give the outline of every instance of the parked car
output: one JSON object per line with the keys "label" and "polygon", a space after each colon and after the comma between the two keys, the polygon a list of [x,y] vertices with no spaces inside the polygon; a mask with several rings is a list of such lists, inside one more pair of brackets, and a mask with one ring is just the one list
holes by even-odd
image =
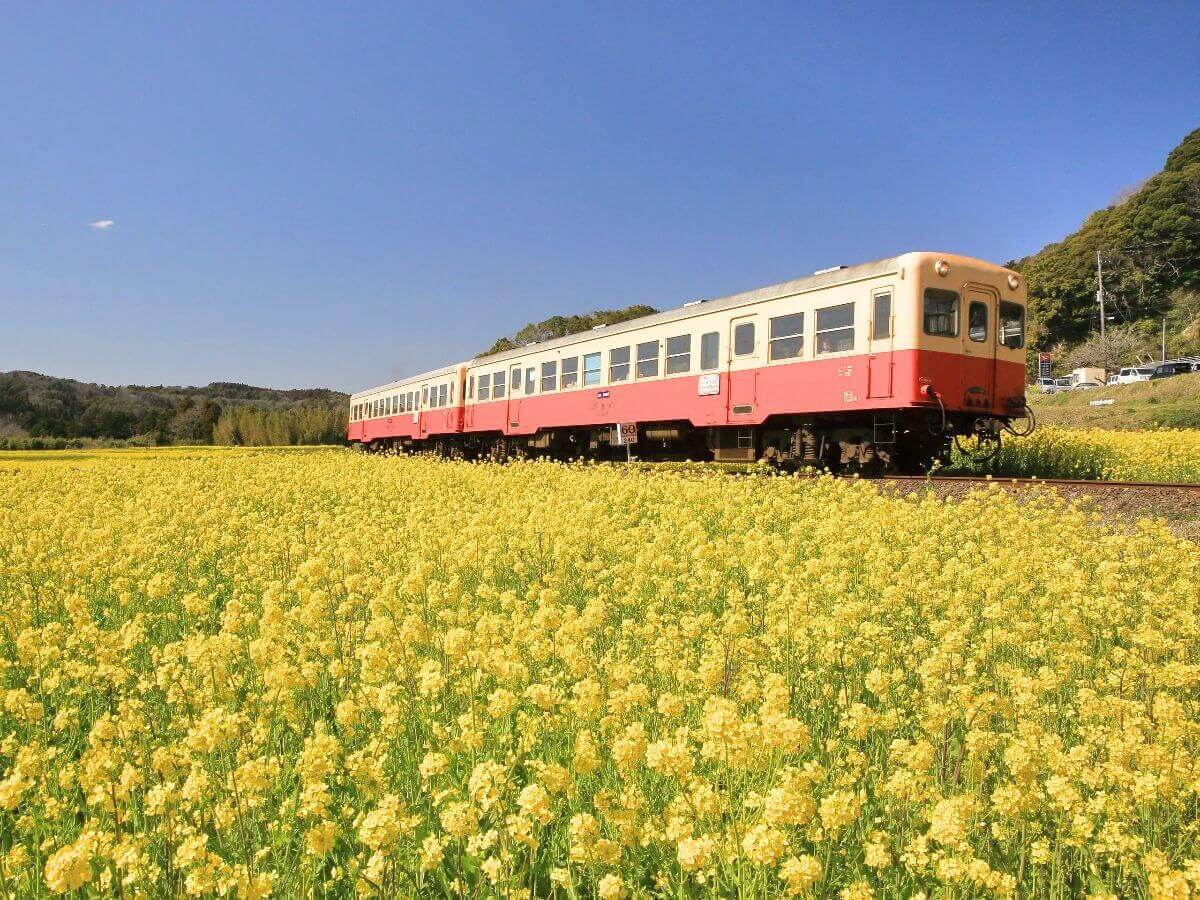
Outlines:
{"label": "parked car", "polygon": [[1193,372],[1200,371],[1200,363],[1196,363],[1184,360],[1163,362],[1154,367],[1148,380],[1155,380]]}
{"label": "parked car", "polygon": [[1135,367],[1127,367],[1120,369],[1118,373],[1114,376],[1116,380],[1109,379],[1109,384],[1125,384],[1146,381],[1150,380],[1153,375],[1155,370],[1155,366],[1139,366]]}
{"label": "parked car", "polygon": [[1072,386],[1070,378],[1060,378],[1045,377],[1038,378],[1036,386],[1041,393],[1052,394],[1070,390]]}

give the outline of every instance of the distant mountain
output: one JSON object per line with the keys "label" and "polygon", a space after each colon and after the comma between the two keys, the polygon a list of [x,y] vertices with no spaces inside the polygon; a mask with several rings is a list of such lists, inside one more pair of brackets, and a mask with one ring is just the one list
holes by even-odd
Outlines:
{"label": "distant mountain", "polygon": [[529,323],[512,336],[498,338],[490,348],[479,356],[486,356],[564,336],[585,332],[598,325],[611,325],[659,312],[656,308],[646,305],[632,305],[622,309],[595,311],[587,314],[566,316],[556,315],[536,323]]}
{"label": "distant mountain", "polygon": [[284,444],[337,442],[343,439],[348,394],[326,389],[277,390],[236,383],[216,382],[203,387],[157,386],[107,386],[48,376],[28,371],[0,372],[0,439],[13,444],[27,438],[94,439],[104,441],[140,440],[149,443],[185,443]]}
{"label": "distant mountain", "polygon": [[1195,335],[1196,292],[1200,290],[1200,127],[1189,134],[1167,157],[1163,170],[1115,200],[1111,206],[1093,213],[1075,233],[1042,249],[1039,253],[1008,263],[1025,274],[1030,297],[1031,343],[1037,349],[1082,341],[1098,325],[1096,253],[1101,251],[1107,314],[1114,318],[1109,325],[1156,333],[1161,317],[1167,316],[1175,338],[1186,345]]}

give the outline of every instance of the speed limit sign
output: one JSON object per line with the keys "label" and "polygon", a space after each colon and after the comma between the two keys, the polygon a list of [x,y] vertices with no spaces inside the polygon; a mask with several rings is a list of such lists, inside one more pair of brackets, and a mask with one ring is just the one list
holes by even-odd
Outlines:
{"label": "speed limit sign", "polygon": [[638,439],[637,434],[637,423],[621,423],[616,426],[616,443],[619,445],[629,445],[636,444]]}

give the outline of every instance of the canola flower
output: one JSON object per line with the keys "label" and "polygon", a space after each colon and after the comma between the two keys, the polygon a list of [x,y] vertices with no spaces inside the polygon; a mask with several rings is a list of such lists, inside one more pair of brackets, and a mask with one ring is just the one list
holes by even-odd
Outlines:
{"label": "canola flower", "polygon": [[1133,431],[1118,431],[1103,429],[1066,429],[1040,427],[1026,438],[1006,438],[998,456],[987,469],[1005,475],[1019,477],[1026,476],[1114,480],[1200,483],[1200,429],[1168,429]]}
{"label": "canola flower", "polygon": [[1200,893],[1200,552],[1151,521],[1122,536],[1046,492],[1018,499],[995,489],[944,502],[929,495],[887,496],[865,483],[529,463],[498,467],[348,453],[222,450],[8,463],[0,472],[0,877],[3,895],[157,896],[760,897],[1054,896],[1184,898]]}

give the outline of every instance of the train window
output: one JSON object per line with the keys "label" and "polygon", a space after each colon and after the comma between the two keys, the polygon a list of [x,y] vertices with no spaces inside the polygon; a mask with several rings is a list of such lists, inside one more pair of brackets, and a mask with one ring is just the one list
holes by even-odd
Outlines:
{"label": "train window", "polygon": [[852,350],[854,346],[854,304],[850,303],[816,310],[815,348],[818,354]]}
{"label": "train window", "polygon": [[999,305],[999,331],[998,338],[1001,345],[1010,349],[1020,349],[1024,346],[1025,332],[1025,308],[1019,304],[1006,301],[1001,301]]}
{"label": "train window", "polygon": [[566,390],[566,389],[578,387],[578,357],[570,357],[561,360],[561,375],[560,388]]}
{"label": "train window", "polygon": [[392,395],[392,415],[397,414],[399,411],[398,403],[399,405],[399,395]]}
{"label": "train window", "polygon": [[637,344],[636,378],[654,377],[658,376],[659,354],[659,341],[650,341]]}
{"label": "train window", "polygon": [[666,357],[665,374],[671,374],[682,373],[690,371],[691,334],[671,337],[666,338]]}
{"label": "train window", "polygon": [[885,339],[891,336],[891,318],[892,296],[891,291],[876,293],[873,298],[872,340]]}
{"label": "train window", "polygon": [[450,406],[454,404],[455,383],[451,382],[449,386],[449,400]]}
{"label": "train window", "polygon": [[734,354],[739,357],[753,354],[756,342],[755,333],[755,327],[753,322],[744,322],[737,325],[734,330],[733,344]]}
{"label": "train window", "polygon": [[512,393],[514,394],[520,391],[522,385],[521,368],[520,366],[513,366],[510,372],[510,388]]}
{"label": "train window", "polygon": [[444,383],[439,388],[439,406],[444,407],[448,405],[448,397],[449,385]]}
{"label": "train window", "polygon": [[525,378],[524,393],[528,395],[534,394],[536,389],[536,370],[533,366],[525,369]]}
{"label": "train window", "polygon": [[421,408],[426,410],[430,408],[429,397],[429,391],[428,386],[423,386],[421,390],[421,395],[420,404]]}
{"label": "train window", "polygon": [[968,337],[975,342],[983,342],[987,339],[988,323],[988,308],[986,303],[979,301],[973,301],[969,304],[968,317]]}
{"label": "train window", "polygon": [[769,319],[769,341],[768,356],[769,360],[794,359],[801,355],[804,343],[804,313],[800,312]]}
{"label": "train window", "polygon": [[467,399],[474,399],[475,378],[474,374],[468,377]]}
{"label": "train window", "polygon": [[625,347],[615,348],[609,351],[609,383],[628,380],[630,368],[630,346]]}
{"label": "train window", "polygon": [[959,295],[953,291],[935,288],[927,288],[924,293],[923,326],[925,333],[934,336],[957,337],[958,333],[959,303]]}
{"label": "train window", "polygon": [[415,411],[416,403],[416,396],[415,392],[409,392],[408,397],[408,404],[407,404],[409,412]]}
{"label": "train window", "polygon": [[505,396],[506,388],[506,375],[504,369],[493,373],[492,381],[492,399],[500,399]]}
{"label": "train window", "polygon": [[478,399],[482,401],[490,399],[490,390],[491,378],[490,374],[480,374],[478,381]]}
{"label": "train window", "polygon": [[597,351],[596,353],[586,354],[583,357],[583,384],[588,387],[601,384],[601,354]]}
{"label": "train window", "polygon": [[714,370],[719,367],[719,332],[711,332],[702,335],[700,345],[700,370],[705,371]]}
{"label": "train window", "polygon": [[555,391],[557,378],[556,373],[556,362],[550,362],[542,363],[541,368],[541,392]]}

